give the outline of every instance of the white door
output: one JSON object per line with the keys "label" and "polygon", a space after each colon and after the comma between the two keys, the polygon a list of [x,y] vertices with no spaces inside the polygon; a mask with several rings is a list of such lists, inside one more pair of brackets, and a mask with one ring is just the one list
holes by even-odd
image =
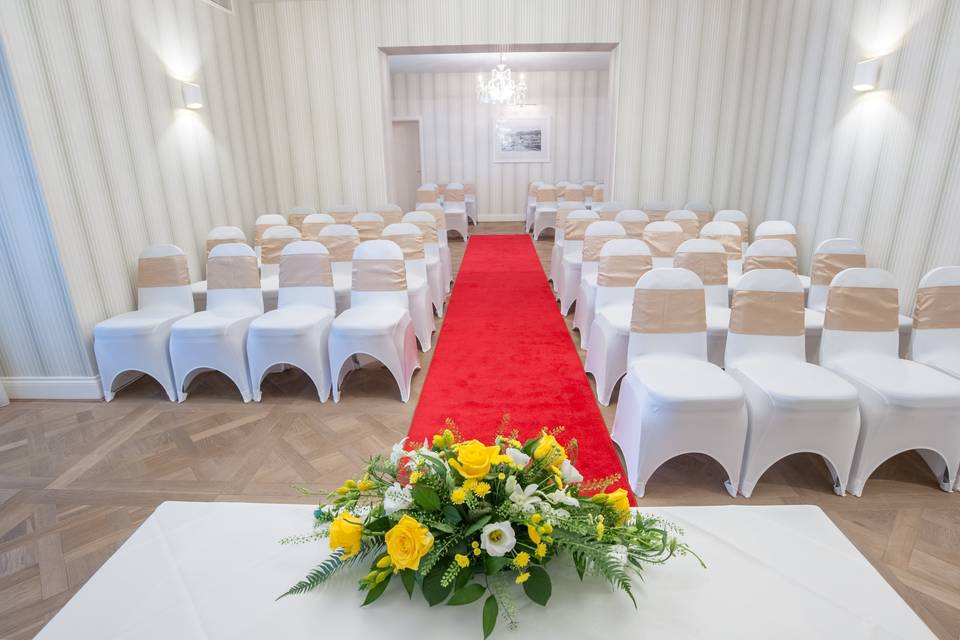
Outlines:
{"label": "white door", "polygon": [[415,206],[416,191],[422,182],[420,158],[420,134],[418,121],[393,121],[392,175],[396,202],[406,212],[414,210]]}

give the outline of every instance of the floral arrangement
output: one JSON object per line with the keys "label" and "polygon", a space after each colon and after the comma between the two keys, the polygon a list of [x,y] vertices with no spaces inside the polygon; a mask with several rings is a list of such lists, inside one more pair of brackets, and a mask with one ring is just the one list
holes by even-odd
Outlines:
{"label": "floral arrangement", "polygon": [[405,440],[394,446],[390,456],[376,456],[369,461],[361,480],[349,480],[327,496],[331,503],[316,509],[313,533],[284,539],[282,543],[307,542],[328,538],[332,554],[281,597],[313,590],[342,568],[370,560],[368,572],[358,581],[364,606],[378,600],[396,577],[411,598],[418,587],[429,604],[467,605],[483,598],[481,622],[485,639],[492,632],[499,616],[515,628],[518,614],[509,583],[519,584],[530,601],[546,606],[553,588],[545,564],[565,552],[571,556],[581,581],[586,573],[598,575],[633,599],[630,572],[639,575],[645,564],[662,562],[691,551],[676,538],[682,531],[657,519],[633,514],[625,489],[605,492],[620,476],[585,483],[575,466],[576,440],[561,446],[556,437],[562,429],[541,432],[539,436],[520,443],[516,433],[497,436],[492,444],[460,439],[456,426],[448,420],[448,428],[417,449],[406,449]]}

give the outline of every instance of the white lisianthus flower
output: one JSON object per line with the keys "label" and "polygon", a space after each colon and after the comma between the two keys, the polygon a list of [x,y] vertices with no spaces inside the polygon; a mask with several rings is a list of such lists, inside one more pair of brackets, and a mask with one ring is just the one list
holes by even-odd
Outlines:
{"label": "white lisianthus flower", "polygon": [[541,502],[541,498],[535,495],[538,487],[536,484],[529,484],[525,488],[521,487],[514,476],[509,476],[505,484],[505,488],[510,494],[509,498],[517,508],[524,512],[529,513],[533,512],[537,504]]}
{"label": "white lisianthus flower", "polygon": [[565,459],[560,466],[561,478],[565,484],[572,484],[582,482],[584,478],[580,473],[570,462],[571,461]]}
{"label": "white lisianthus flower", "polygon": [[396,482],[384,492],[383,506],[386,514],[391,515],[398,511],[410,508],[413,504],[412,491],[412,486],[404,486]]}
{"label": "white lisianthus flower", "polygon": [[544,496],[551,502],[555,504],[563,504],[574,507],[578,506],[579,504],[578,500],[570,496],[559,490],[557,490]]}
{"label": "white lisianthus flower", "polygon": [[527,465],[530,460],[530,456],[522,452],[521,450],[511,447],[506,449],[506,454],[516,466],[523,468]]}
{"label": "white lisianthus flower", "polygon": [[621,565],[625,565],[628,560],[628,551],[626,546],[617,544],[610,547],[609,553],[609,557],[614,561]]}
{"label": "white lisianthus flower", "polygon": [[394,465],[398,464],[400,461],[407,453],[404,447],[407,437],[405,437],[400,441],[393,445],[390,456],[390,462]]}
{"label": "white lisianthus flower", "polygon": [[491,556],[501,557],[513,550],[516,543],[516,537],[511,525],[508,521],[497,522],[484,526],[481,532],[481,538],[480,547]]}

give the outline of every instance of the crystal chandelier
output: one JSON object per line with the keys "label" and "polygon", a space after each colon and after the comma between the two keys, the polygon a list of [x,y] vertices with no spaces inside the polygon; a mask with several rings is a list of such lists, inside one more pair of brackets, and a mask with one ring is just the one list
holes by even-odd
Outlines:
{"label": "crystal chandelier", "polygon": [[477,99],[484,104],[494,104],[518,106],[525,104],[527,87],[521,73],[518,81],[513,81],[511,70],[505,65],[503,53],[500,54],[500,62],[495,68],[491,69],[490,79],[484,83],[482,74],[477,76]]}

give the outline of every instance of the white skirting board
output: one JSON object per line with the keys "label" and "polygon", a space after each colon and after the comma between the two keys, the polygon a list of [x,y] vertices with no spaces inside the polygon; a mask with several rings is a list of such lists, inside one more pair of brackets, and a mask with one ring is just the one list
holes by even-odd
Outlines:
{"label": "white skirting board", "polygon": [[101,400],[103,396],[99,375],[89,377],[6,377],[0,378],[0,382],[10,399],[67,400]]}
{"label": "white skirting board", "polygon": [[0,407],[5,406],[9,403],[9,398],[5,390],[4,385],[0,381]]}

